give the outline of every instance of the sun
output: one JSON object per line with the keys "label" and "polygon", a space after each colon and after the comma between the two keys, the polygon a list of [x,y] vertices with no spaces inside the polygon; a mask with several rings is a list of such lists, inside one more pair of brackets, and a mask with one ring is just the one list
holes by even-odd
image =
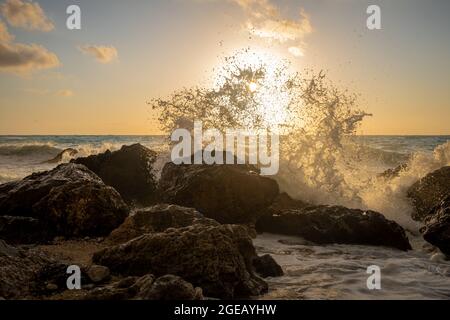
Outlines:
{"label": "sun", "polygon": [[286,83],[289,81],[288,62],[279,56],[268,51],[260,50],[244,50],[232,56],[232,59],[225,59],[220,67],[215,70],[218,71],[214,80],[214,88],[221,88],[225,82],[230,81],[233,83],[233,88],[238,88],[242,85],[243,95],[251,93],[251,102],[256,104],[256,114],[263,120],[263,124],[267,127],[275,127],[284,124],[287,120],[287,112],[290,96],[286,89]]}
{"label": "sun", "polygon": [[258,88],[258,84],[254,82],[250,82],[248,85],[248,87],[251,92],[255,92]]}

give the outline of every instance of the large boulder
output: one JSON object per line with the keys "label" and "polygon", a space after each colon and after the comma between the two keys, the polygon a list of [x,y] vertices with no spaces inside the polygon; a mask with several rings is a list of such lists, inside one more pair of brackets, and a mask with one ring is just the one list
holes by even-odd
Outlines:
{"label": "large boulder", "polygon": [[261,212],[269,205],[279,193],[279,187],[275,180],[261,176],[248,166],[242,165],[176,165],[170,162],[164,166],[160,181],[160,187],[161,195],[166,202],[195,208],[208,217],[223,223],[235,223],[250,224],[256,222]]}
{"label": "large boulder", "polygon": [[339,206],[323,206],[310,206],[300,209],[292,209],[273,211],[263,216],[258,222],[256,226],[259,232],[265,232],[298,236],[318,244],[351,244],[384,246],[407,250],[412,249],[403,228],[395,222],[386,219],[382,214],[372,211],[364,211],[357,209],[350,209]]}
{"label": "large boulder", "polygon": [[196,286],[201,287],[207,296],[219,298],[231,298],[255,296],[267,291],[267,284],[254,273],[252,263],[256,253],[251,240],[245,228],[237,225],[223,225],[211,226],[199,224],[184,228],[172,228],[160,233],[145,234],[126,243],[108,248],[94,254],[93,259],[95,263],[109,267],[113,273],[135,276],[140,276],[153,273],[156,277],[168,274],[177,275]]}
{"label": "large boulder", "polygon": [[411,186],[407,193],[409,198],[411,198],[412,202],[416,209],[412,216],[413,219],[421,221],[429,215],[432,208],[439,204],[442,199],[450,193],[450,165],[439,169],[427,175]]}
{"label": "large boulder", "polygon": [[36,275],[46,266],[51,263],[51,260],[41,252],[33,249],[25,250],[10,246],[0,239],[0,296],[6,299],[25,299],[31,297],[36,285]]}
{"label": "large boulder", "polygon": [[[76,164],[63,164],[50,171],[33,174],[20,181],[0,186],[0,211],[2,215],[31,217],[39,220],[36,224],[42,225],[42,242],[49,237],[58,236],[78,237],[83,236],[105,236],[122,223],[130,211],[118,192],[111,187],[105,185],[102,180],[84,166]],[[32,221],[27,220],[31,228]]]}
{"label": "large boulder", "polygon": [[91,300],[95,301],[100,300],[175,300],[203,300],[202,289],[196,288],[188,282],[177,276],[171,275],[165,275],[157,278],[149,273],[141,277],[137,277],[131,276],[120,279],[110,283],[99,286],[89,290],[84,289],[80,290],[67,291],[54,297],[54,299],[75,300]]}
{"label": "large boulder", "polygon": [[11,244],[30,244],[50,240],[51,236],[47,231],[41,221],[37,219],[29,217],[7,216],[0,216],[0,238],[6,241]]}
{"label": "large boulder", "polygon": [[72,160],[74,163],[83,164],[98,175],[106,184],[115,188],[129,204],[149,205],[155,202],[157,185],[155,176],[152,167],[157,157],[157,153],[139,144],[127,146],[123,146],[120,150],[112,152],[108,150],[104,153],[83,158]]}
{"label": "large boulder", "polygon": [[112,243],[123,243],[147,233],[158,232],[162,232],[170,228],[180,228],[189,226],[195,224],[201,224],[214,226],[219,224],[214,220],[206,218],[193,208],[189,208],[176,205],[163,204],[159,204],[154,206],[146,208],[138,209],[129,216],[121,226],[111,232],[111,233],[107,240]]}
{"label": "large boulder", "polygon": [[424,239],[428,242],[439,248],[442,252],[448,256],[450,256],[450,195],[447,195],[439,204],[432,209],[429,215],[425,220],[425,226],[421,229]]}

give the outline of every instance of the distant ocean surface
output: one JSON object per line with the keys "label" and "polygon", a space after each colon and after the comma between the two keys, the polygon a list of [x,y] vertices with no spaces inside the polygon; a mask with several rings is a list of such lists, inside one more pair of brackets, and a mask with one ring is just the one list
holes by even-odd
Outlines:
{"label": "distant ocean surface", "polygon": [[[78,151],[77,157],[100,153],[109,149],[113,151],[119,149],[123,145],[139,143],[157,151],[167,150],[166,137],[162,136],[0,136],[0,183],[22,178],[36,171],[47,170],[56,165],[44,162],[53,158],[65,149],[72,148]],[[394,156],[394,160],[387,161],[386,166],[390,166],[416,152],[423,152],[430,153],[438,146],[450,140],[450,136],[358,136],[354,138],[361,144],[375,151],[386,152]]]}
{"label": "distant ocean surface", "polygon": [[[406,252],[380,247],[340,245],[314,246],[306,243],[299,238],[266,234],[260,235],[253,241],[259,254],[270,253],[284,269],[286,276],[267,279],[271,290],[262,298],[275,299],[450,299],[450,263],[430,245],[425,242],[417,231],[418,226],[412,225],[408,218],[410,207],[404,194],[407,186],[414,182],[416,178],[444,165],[449,165],[450,153],[450,136],[356,136],[352,140],[362,147],[364,155],[364,170],[376,177],[376,174],[412,159],[411,164],[411,174],[400,178],[394,183],[382,184],[370,186],[369,191],[361,194],[368,207],[381,212],[405,227],[414,250]],[[168,158],[167,138],[163,136],[0,136],[0,183],[20,179],[34,172],[51,169],[62,162],[68,162],[73,157],[80,157],[103,152],[107,150],[118,150],[123,145],[139,143],[159,152],[161,156],[157,163],[160,168]],[[379,265],[382,271],[382,290],[369,291],[366,286],[367,268],[371,265]],[[67,148],[77,149],[77,155],[63,154],[60,161],[48,163]]]}

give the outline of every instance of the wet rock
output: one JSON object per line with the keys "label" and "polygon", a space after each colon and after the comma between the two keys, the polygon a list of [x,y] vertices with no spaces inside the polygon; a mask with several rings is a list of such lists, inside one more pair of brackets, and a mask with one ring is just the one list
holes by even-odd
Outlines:
{"label": "wet rock", "polygon": [[420,232],[421,231],[425,240],[435,246],[439,248],[442,252],[448,256],[450,256],[450,195],[447,195],[438,205],[433,208],[425,220],[425,227],[421,228]]}
{"label": "wet rock", "polygon": [[443,167],[427,175],[411,186],[408,191],[408,197],[411,198],[412,202],[416,209],[416,212],[412,214],[413,219],[421,221],[427,217],[430,213],[431,209],[438,205],[441,200],[450,193],[450,166]]}
{"label": "wet rock", "polygon": [[97,265],[93,265],[88,268],[87,273],[88,276],[90,280],[94,283],[100,283],[105,281],[109,279],[110,275],[110,271],[109,268],[102,266]]}
{"label": "wet rock", "polygon": [[35,213],[32,206],[39,201],[49,193],[53,188],[73,182],[90,182],[102,184],[101,179],[84,166],[72,164],[63,164],[50,171],[35,173],[21,180],[0,185],[0,215],[15,216],[21,216],[36,217]]}
{"label": "wet rock", "polygon": [[[136,297],[137,299],[148,300],[178,300],[176,301],[185,300],[203,300],[202,290],[200,288],[196,288],[190,283],[177,276],[171,275],[165,275],[155,280],[150,286],[146,286],[140,285],[140,290]],[[139,283],[139,280],[136,282]]]}
{"label": "wet rock", "polygon": [[[33,174],[20,181],[0,186],[0,212],[6,216],[24,216],[38,219],[42,225],[42,242],[50,237],[59,236],[79,237],[84,236],[103,236],[108,234],[123,222],[128,213],[128,208],[118,193],[111,187],[105,185],[102,180],[84,166],[75,164],[63,164],[50,171]],[[35,228],[34,220],[28,220],[30,228]],[[16,242],[22,242],[28,239],[18,240]],[[15,223],[21,221],[17,219]]]}
{"label": "wet rock", "polygon": [[157,184],[152,167],[157,157],[155,152],[139,144],[135,144],[128,146],[123,146],[120,150],[112,152],[108,151],[98,155],[93,155],[86,158],[79,158],[72,161],[75,163],[83,164],[98,175],[106,184],[115,188],[129,204],[135,203],[143,205],[148,205],[154,203],[157,196],[156,194]]}
{"label": "wet rock", "polygon": [[264,278],[269,277],[276,277],[285,275],[281,267],[274,259],[271,255],[267,254],[260,257],[255,258],[253,261],[253,265],[255,269],[255,270],[260,276]]}
{"label": "wet rock", "polygon": [[356,209],[350,209],[339,206],[309,206],[302,209],[281,210],[264,215],[257,223],[257,228],[258,232],[268,232],[272,233],[298,236],[318,244],[332,244],[330,243],[345,244],[376,245],[397,248],[401,250],[407,250],[412,249],[403,228],[395,222],[386,219],[382,214],[372,211],[364,211]]}
{"label": "wet rock", "polygon": [[265,208],[270,205],[279,192],[278,184],[275,180],[261,176],[256,172],[251,170],[251,167],[243,165],[176,165],[168,162],[163,169],[160,181],[160,188],[163,199],[167,202],[195,208],[208,217],[223,223],[254,223]]}
{"label": "wet rock", "polygon": [[25,299],[30,298],[36,286],[36,275],[46,266],[53,263],[44,253],[34,249],[26,250],[13,247],[0,240],[0,296],[1,296],[7,299]]}
{"label": "wet rock", "polygon": [[46,229],[41,222],[37,219],[29,217],[24,217],[0,216],[0,238],[6,241],[11,244],[30,244],[40,242],[44,242],[50,240],[51,238]]}
{"label": "wet rock", "polygon": [[388,169],[383,172],[377,176],[387,179],[392,179],[399,176],[401,172],[406,170],[408,169],[408,165],[407,163],[403,163],[394,168]]}
{"label": "wet rock", "polygon": [[123,243],[146,233],[158,232],[162,232],[170,228],[177,228],[186,227],[194,224],[215,225],[219,224],[214,220],[206,218],[193,208],[189,208],[176,205],[163,204],[159,204],[154,206],[137,210],[125,220],[123,224],[116,229],[112,231],[107,240],[111,243]]}
{"label": "wet rock", "polygon": [[226,225],[212,226],[196,224],[189,227],[181,228],[172,228],[160,233],[145,234],[126,243],[108,248],[94,254],[93,261],[98,264],[108,266],[112,272],[124,275],[137,276],[148,274],[153,274],[158,277],[168,274],[177,275],[196,286],[201,287],[207,296],[221,298],[247,297],[261,294],[267,290],[267,284],[253,272],[252,260],[257,256],[252,242],[244,227],[235,225]]}
{"label": "wet rock", "polygon": [[124,221],[128,214],[128,207],[117,192],[111,187],[107,186],[102,183],[90,182],[75,182],[56,187],[51,190],[48,195],[43,198],[33,206],[33,210],[38,217],[45,222],[49,230],[52,230],[55,235],[62,235],[68,237],[103,236],[107,235]]}

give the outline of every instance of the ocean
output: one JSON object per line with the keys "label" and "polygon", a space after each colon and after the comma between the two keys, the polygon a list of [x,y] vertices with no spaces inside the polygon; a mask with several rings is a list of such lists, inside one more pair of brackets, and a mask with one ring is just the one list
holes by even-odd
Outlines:
{"label": "ocean", "polygon": [[[450,165],[450,136],[356,136],[352,140],[356,144],[360,161],[354,172],[365,172],[365,179],[355,179],[360,174],[345,174],[346,191],[351,190],[351,196],[333,195],[325,197],[317,191],[290,184],[280,177],[280,186],[292,195],[295,191],[308,197],[307,201],[344,205],[379,211],[388,218],[396,221],[407,230],[413,250],[406,252],[380,247],[340,245],[314,246],[298,238],[267,234],[259,235],[254,243],[259,253],[270,253],[283,268],[286,274],[282,277],[267,279],[270,286],[269,293],[261,298],[274,299],[450,299],[450,262],[422,239],[418,230],[421,226],[409,218],[412,208],[405,195],[408,187],[424,175],[445,165]],[[50,169],[73,158],[119,149],[123,145],[139,143],[159,152],[160,156],[156,164],[156,171],[160,170],[168,158],[167,138],[163,136],[0,136],[0,183],[21,179],[31,173]],[[369,275],[365,272],[371,264],[381,267],[381,290],[369,290],[365,284]],[[408,170],[390,182],[377,178],[380,173],[403,163],[408,163]],[[70,148],[75,149],[77,154],[61,153]],[[60,154],[60,159],[54,159]]]}

